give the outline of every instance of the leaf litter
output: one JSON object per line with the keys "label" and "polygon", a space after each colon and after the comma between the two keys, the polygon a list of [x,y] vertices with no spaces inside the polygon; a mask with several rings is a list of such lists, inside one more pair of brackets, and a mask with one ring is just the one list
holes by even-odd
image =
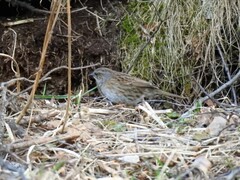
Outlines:
{"label": "leaf litter", "polygon": [[[10,172],[12,178],[16,174],[27,179],[46,179],[50,177],[53,179],[129,179],[133,178],[138,179],[213,179],[229,177],[239,177],[240,156],[239,125],[239,118],[237,114],[233,115],[227,113],[223,113],[221,109],[214,109],[214,112],[208,107],[204,107],[188,120],[171,119],[166,115],[173,110],[154,110],[149,104],[145,102],[138,107],[132,108],[116,105],[108,105],[104,102],[95,102],[91,97],[87,103],[83,103],[78,107],[74,105],[71,106],[71,116],[67,123],[64,134],[60,133],[61,126],[65,111],[51,104],[45,100],[34,100],[32,107],[24,118],[20,125],[24,130],[21,137],[9,125],[2,141],[1,152],[6,159],[1,159],[1,173]],[[9,124],[9,119],[13,119],[15,115],[9,115],[5,117],[6,124]],[[18,163],[10,168],[5,163],[14,163]],[[20,166],[21,171],[15,167]]]}

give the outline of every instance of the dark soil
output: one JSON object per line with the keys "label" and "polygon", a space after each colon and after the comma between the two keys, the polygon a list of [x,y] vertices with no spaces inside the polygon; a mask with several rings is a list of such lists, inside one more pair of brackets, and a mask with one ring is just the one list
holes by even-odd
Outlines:
{"label": "dark soil", "polygon": [[[120,58],[118,55],[119,29],[118,25],[122,14],[122,1],[98,0],[91,0],[87,1],[72,1],[72,10],[76,10],[87,6],[87,10],[82,10],[72,13],[72,67],[81,67],[97,63],[117,69],[120,67]],[[14,30],[17,35],[15,54],[15,58],[20,68],[21,77],[25,77],[33,80],[38,67],[43,43],[47,26],[49,14],[42,12],[35,12],[39,10],[49,11],[50,4],[45,0],[40,5],[33,0],[34,4],[27,3],[28,7],[10,4],[0,0],[0,48],[0,53],[4,53],[12,56],[14,49]],[[68,52],[67,43],[67,14],[62,13],[58,18],[48,50],[46,57],[43,74],[45,74],[54,68],[65,65],[67,65],[67,56]],[[65,94],[67,87],[67,69],[62,69],[51,74],[51,80],[47,80],[47,94]],[[72,72],[72,89],[75,89],[82,85],[86,88],[93,86],[88,79],[88,75],[93,69],[88,68],[81,70],[76,70]],[[0,82],[5,82],[16,77],[11,67],[11,60],[4,57],[0,56]],[[7,22],[15,22],[20,20],[24,20],[33,18],[33,22],[6,27],[3,24]],[[31,83],[22,81],[21,84],[21,90],[29,87]],[[100,30],[97,25],[97,17],[91,13],[96,14],[104,20],[99,19]],[[38,90],[38,94],[43,88],[45,83],[40,83]]]}

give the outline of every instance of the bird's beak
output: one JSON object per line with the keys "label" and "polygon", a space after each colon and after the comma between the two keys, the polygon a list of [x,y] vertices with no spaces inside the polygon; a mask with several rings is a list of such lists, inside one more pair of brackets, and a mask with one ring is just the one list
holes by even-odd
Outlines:
{"label": "bird's beak", "polygon": [[89,77],[93,76],[93,72],[91,73],[87,76],[91,76]]}
{"label": "bird's beak", "polygon": [[92,78],[94,77],[94,72],[93,72],[88,75],[88,76]]}

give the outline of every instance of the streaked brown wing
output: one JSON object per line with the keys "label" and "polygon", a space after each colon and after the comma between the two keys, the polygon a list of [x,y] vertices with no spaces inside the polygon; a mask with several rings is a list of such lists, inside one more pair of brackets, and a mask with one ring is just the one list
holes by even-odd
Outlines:
{"label": "streaked brown wing", "polygon": [[135,77],[124,74],[121,75],[123,76],[119,76],[119,82],[120,80],[123,84],[128,85],[133,87],[146,88],[154,88],[158,89],[156,87],[149,82],[146,81]]}

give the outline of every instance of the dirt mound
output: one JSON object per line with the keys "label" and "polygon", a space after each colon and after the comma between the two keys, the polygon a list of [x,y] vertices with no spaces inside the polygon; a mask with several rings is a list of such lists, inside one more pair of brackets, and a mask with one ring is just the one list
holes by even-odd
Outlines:
{"label": "dirt mound", "polygon": [[[103,65],[114,64],[119,67],[119,58],[117,50],[117,46],[119,35],[119,31],[117,25],[121,16],[119,9],[119,1],[97,1],[91,0],[84,3],[78,2],[72,2],[72,59],[72,66],[76,67],[99,63]],[[25,3],[25,5],[14,5],[1,1],[1,8],[7,8],[7,11],[1,11],[0,18],[1,23],[0,28],[0,46],[1,52],[14,57],[20,68],[21,77],[25,77],[33,80],[39,63],[42,46],[44,40],[49,14],[49,5],[45,1],[40,4],[31,4]],[[46,58],[43,74],[45,74],[52,69],[60,66],[67,65],[67,15],[62,8],[63,13],[59,17],[56,25],[53,34]],[[51,74],[51,80],[47,80],[47,93],[56,94],[65,94],[66,91],[67,71],[62,69]],[[4,57],[0,57],[0,83],[9,80],[15,77],[14,73],[11,67],[11,60]],[[72,81],[73,89],[77,88],[80,84],[87,87],[89,83],[87,75],[92,69],[81,70],[73,71],[72,76]],[[22,90],[31,84],[24,82],[21,85]],[[39,85],[39,91],[44,87],[44,82]],[[19,23],[23,21],[24,23],[17,25],[11,25],[10,23]]]}

